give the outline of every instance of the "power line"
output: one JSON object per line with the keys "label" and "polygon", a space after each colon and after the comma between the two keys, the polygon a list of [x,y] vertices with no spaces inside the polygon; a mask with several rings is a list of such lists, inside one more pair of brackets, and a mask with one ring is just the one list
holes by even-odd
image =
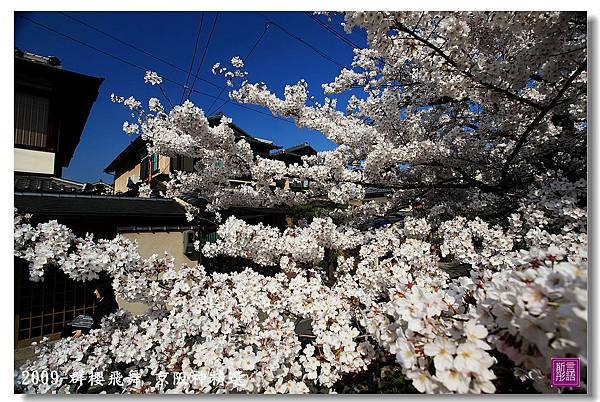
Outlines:
{"label": "power line", "polygon": [[[269,23],[265,23],[265,28],[250,50],[244,58],[243,61],[246,62],[263,38],[267,31],[269,27]],[[230,101],[228,100],[227,100],[217,108],[214,110],[218,110],[220,109],[226,104]],[[219,96],[221,96],[222,92],[227,88],[227,84],[221,88],[221,89],[218,95]],[[214,99],[209,108],[209,113],[216,101]]]}
{"label": "power line", "polygon": [[193,55],[191,61],[190,70],[189,68],[188,74],[186,78],[185,86],[183,90],[180,102],[182,104],[183,100],[189,80],[195,61],[196,55],[199,39],[203,24],[204,12],[202,12],[201,17],[200,25],[198,31],[195,42]]}
{"label": "power line", "polygon": [[[309,12],[303,12],[310,17],[321,26],[326,29],[346,44],[354,49],[358,49],[363,48],[358,45],[337,31],[320,20]],[[381,62],[391,68],[397,70],[397,68],[387,62],[382,58]]]}
{"label": "power line", "polygon": [[338,32],[320,20],[312,14],[309,12],[303,12],[321,26],[330,32],[341,40],[346,44],[354,49],[355,48],[360,48],[360,46],[359,46],[347,38],[342,35]]}
{"label": "power line", "polygon": [[278,28],[289,36],[295,39],[311,49],[322,57],[336,65],[342,69],[347,67],[341,64],[334,59],[329,56],[325,53],[306,41],[300,37],[294,34],[276,22],[262,14],[262,13],[257,11],[256,13],[258,14],[268,22]]}
{"label": "power line", "polygon": [[52,32],[61,36],[65,37],[82,45],[90,48],[105,55],[136,68],[145,71],[148,70],[138,65],[128,61],[120,57],[107,52],[94,46],[80,40],[69,35],[56,30],[43,24],[33,20],[21,14],[17,14],[18,17],[25,19],[32,23]]}
{"label": "power line", "polygon": [[[17,16],[56,34],[62,36],[80,44],[117,60],[123,63],[146,72],[147,69],[122,58],[114,55],[96,47],[71,36],[63,33],[36,21],[33,20],[21,14],[17,14]],[[295,123],[280,117],[257,110],[242,104],[232,103],[235,106],[241,107],[252,111],[258,113],[295,125]],[[174,84],[183,88],[184,85],[176,81],[169,79],[168,77],[162,76],[163,80]],[[196,93],[213,98],[218,98],[218,100],[224,100],[223,98],[219,98],[212,95],[198,90],[192,90]],[[161,86],[158,87],[162,90]]]}
{"label": "power line", "polygon": [[[271,24],[277,27],[289,36],[299,41],[310,48],[321,56],[335,64],[341,68],[348,68],[333,59],[320,50],[296,35],[292,33],[274,21],[259,12],[255,12],[258,14],[264,19],[266,20],[266,25],[265,29],[244,60],[244,61],[248,58],[260,41],[266,32],[267,29]],[[340,39],[353,48],[360,48],[360,47],[344,37],[317,19],[313,18],[317,22],[336,35]],[[214,110],[218,110],[230,101],[227,100],[217,108]],[[225,86],[220,90],[219,95],[220,96],[227,86]],[[208,110],[210,111],[215,103],[213,100]],[[306,13],[311,17],[313,17],[310,13]]]}
{"label": "power line", "polygon": [[[202,65],[207,51],[214,31],[219,14],[219,12],[217,12],[209,35],[207,43],[205,48],[199,65],[197,69],[196,74],[194,77],[198,77],[198,74]],[[194,80],[191,86],[191,88],[188,94],[188,97],[190,97],[194,87],[196,80],[196,78]]]}
{"label": "power line", "polygon": [[[119,38],[96,27],[82,20],[70,15],[63,12],[58,12],[68,18],[77,22],[110,38],[120,43],[133,49],[150,57],[174,68],[185,73],[189,71],[164,59],[154,55],[142,49],[137,46],[130,43],[126,42]],[[195,76],[194,78],[198,78],[200,80],[217,88],[219,88],[219,86],[211,82],[200,77]],[[34,21],[27,18],[19,14],[18,16],[25,18],[35,23]]]}
{"label": "power line", "polygon": [[[27,20],[37,25],[57,34],[67,38],[101,53],[105,55],[143,71],[149,71],[145,68],[128,61],[118,56],[114,55],[87,43],[77,39],[71,36],[58,31],[51,28],[45,25],[35,21],[29,18],[19,14],[18,16]],[[166,94],[161,86],[159,84],[159,89],[170,105],[173,107],[173,105],[169,98]],[[182,86],[181,84],[167,78],[162,77],[165,80],[171,82],[177,85]]]}

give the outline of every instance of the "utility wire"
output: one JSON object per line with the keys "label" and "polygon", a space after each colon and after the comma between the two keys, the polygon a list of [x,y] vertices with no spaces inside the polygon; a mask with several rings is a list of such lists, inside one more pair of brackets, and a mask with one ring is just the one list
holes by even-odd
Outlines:
{"label": "utility wire", "polygon": [[[112,54],[96,47],[71,36],[63,33],[43,24],[33,20],[21,14],[17,14],[17,16],[26,20],[36,25],[52,32],[58,35],[62,36],[82,45],[92,49],[103,54],[135,68],[139,69],[143,71],[149,71],[147,69],[120,57]],[[173,106],[172,103],[160,85],[159,86],[160,90],[171,106]],[[164,77],[164,81],[168,81],[180,86],[182,85],[174,81]]]}
{"label": "utility wire", "polygon": [[[358,45],[325,23],[320,20],[315,16],[309,12],[303,12],[308,16],[312,18],[313,20],[333,34],[341,40],[346,44],[354,49],[360,49],[363,47]],[[398,69],[381,58],[381,61],[385,65],[386,65],[392,69],[396,70]]]}
{"label": "utility wire", "polygon": [[[123,63],[146,72],[149,69],[147,69],[122,58],[114,55],[96,47],[71,36],[63,33],[20,14],[17,14],[18,17],[25,19],[36,25],[37,25],[47,30],[71,40],[105,55],[115,59]],[[295,123],[280,117],[257,110],[243,104],[231,103],[235,106],[241,107],[252,111],[258,113],[295,125]],[[170,82],[178,86],[183,88],[184,85],[165,76],[161,76],[164,81]],[[197,90],[192,91],[196,93],[213,98],[219,98],[216,100],[225,100],[216,96]],[[165,96],[171,105],[172,105],[168,98]]]}
{"label": "utility wire", "polygon": [[[190,73],[190,70],[186,70],[168,61],[158,57],[132,44],[126,42],[117,37],[98,28],[82,20],[63,12],[59,12],[64,16],[107,36],[116,41],[183,72]],[[309,43],[289,31],[277,23],[271,20],[259,12],[257,12],[267,23],[263,32],[244,59],[246,61],[260,42],[266,33],[267,29],[270,25],[274,25],[288,35],[304,44],[320,55],[341,68],[345,67]],[[214,30],[219,13],[217,12],[209,38],[202,57],[201,63],[196,72],[192,86],[189,90],[188,95],[189,97],[194,90],[196,78],[216,88],[221,88],[218,97],[220,97],[227,86],[221,87],[209,81],[199,77],[199,73],[200,67],[203,61]],[[87,44],[60,32],[36,22],[26,17],[18,15],[38,25],[43,27],[102,53],[139,69],[144,69],[139,66]],[[187,85],[183,85],[167,78],[163,78],[167,81],[183,87],[185,92]],[[228,99],[215,110],[218,110],[231,101]],[[211,110],[218,99],[214,99],[208,110]]]}
{"label": "utility wire", "polygon": [[202,12],[201,17],[200,25],[198,31],[195,42],[193,55],[191,60],[191,64],[188,73],[183,91],[181,96],[180,103],[181,104],[185,95],[186,90],[193,67],[195,62],[197,50],[200,34],[202,29],[204,16],[204,12]]}
{"label": "utility wire", "polygon": [[190,97],[194,87],[196,81],[196,77],[198,77],[199,72],[204,60],[207,51],[214,31],[219,14],[219,12],[217,12],[208,38],[207,43],[205,48],[199,65],[196,72],[195,77],[188,94],[188,97]]}
{"label": "utility wire", "polygon": [[354,49],[355,48],[362,48],[341,34],[331,27],[320,20],[315,16],[311,13],[305,11],[304,13],[324,28],[330,32],[341,40],[346,44]]}
{"label": "utility wire", "polygon": [[[154,55],[130,43],[126,42],[119,38],[96,27],[86,22],[71,15],[67,14],[63,12],[58,12],[68,18],[77,22],[110,38],[150,57],[174,68],[187,74],[189,71],[168,61],[164,59]],[[200,77],[195,76],[194,78],[198,78],[200,80],[217,88],[219,88],[219,86],[211,82]],[[20,17],[25,18],[32,22],[36,23],[36,22],[30,19],[19,14]],[[42,26],[42,24],[38,23],[38,25]],[[67,36],[62,34],[60,35]],[[51,28],[47,28],[51,30]]]}
{"label": "utility wire", "polygon": [[268,22],[278,28],[289,36],[300,42],[306,46],[310,48],[315,52],[327,60],[341,68],[348,68],[341,64],[334,59],[329,56],[325,53],[306,41],[300,37],[294,34],[276,22],[266,16],[260,12],[256,12],[258,14]]}
{"label": "utility wire", "polygon": [[84,46],[88,47],[105,55],[127,64],[131,66],[145,71],[146,69],[136,64],[130,62],[118,56],[116,56],[94,46],[84,42],[69,35],[65,34],[43,24],[33,20],[21,14],[17,14],[17,18],[18,17],[25,19],[32,23],[52,32],[67,38],[80,44]]}
{"label": "utility wire", "polygon": [[[266,23],[264,29],[262,33],[252,47],[243,60],[244,62],[245,63],[251,55],[255,49],[261,41],[266,33],[269,27],[269,23]],[[225,102],[215,109],[215,111],[219,110],[226,104],[230,102],[231,101],[227,100]],[[227,87],[227,85],[226,85],[221,88],[221,89],[218,95],[219,97]],[[216,101],[216,99],[213,101],[208,109],[209,113]]]}

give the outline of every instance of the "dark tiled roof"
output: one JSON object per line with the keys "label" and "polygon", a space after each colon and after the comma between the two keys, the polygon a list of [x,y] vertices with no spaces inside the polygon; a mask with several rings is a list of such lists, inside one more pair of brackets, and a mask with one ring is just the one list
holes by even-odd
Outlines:
{"label": "dark tiled roof", "polygon": [[313,155],[317,153],[317,151],[312,148],[307,142],[303,142],[305,143],[300,144],[280,150],[276,151],[275,151],[271,154],[272,156],[284,154],[292,154],[295,156],[300,156],[296,154],[299,151],[304,151],[306,155],[307,154]]}
{"label": "dark tiled roof", "polygon": [[390,189],[373,187],[368,187],[365,189],[365,193],[366,197],[375,197],[388,195],[393,193],[394,192]]}
{"label": "dark tiled roof", "polygon": [[208,201],[202,198],[189,193],[182,193],[176,197],[194,207],[203,208],[208,204]]}
{"label": "dark tiled roof", "polygon": [[282,161],[288,164],[292,163],[296,163],[301,164],[303,156],[309,156],[316,155],[317,151],[313,148],[306,142],[281,150],[272,152],[269,156],[274,159]]}
{"label": "dark tiled roof", "polygon": [[67,216],[124,217],[181,218],[185,219],[185,208],[172,199],[162,199],[131,197],[123,197],[80,194],[15,192],[14,199],[15,207],[21,213],[28,213],[49,216],[63,217]]}
{"label": "dark tiled roof", "polygon": [[[258,214],[260,215],[267,214],[280,214],[284,212],[281,209],[273,207],[259,207],[237,206],[232,206],[221,212],[225,215],[231,214],[247,216],[246,215]],[[184,193],[177,195],[178,199],[186,203],[195,207],[204,208],[209,202],[203,198],[198,197],[190,193]]]}
{"label": "dark tiled roof", "polygon": [[377,229],[387,225],[395,224],[395,223],[403,221],[405,217],[404,215],[399,215],[395,216],[391,215],[377,218],[373,220],[373,221],[363,225],[361,227],[363,230],[368,229]]}
{"label": "dark tiled roof", "polygon": [[[231,122],[229,125],[234,131],[236,135],[242,137],[247,141],[261,144],[271,149],[280,149],[283,147],[272,144],[272,141],[252,136],[247,132],[235,124]],[[220,124],[221,119],[224,115],[221,111],[212,116],[206,117],[209,122],[210,126],[214,126]]]}
{"label": "dark tiled roof", "polygon": [[14,191],[47,192],[76,193],[92,191],[87,189],[84,183],[53,177],[45,176],[23,175],[19,175],[15,174],[14,179]]}
{"label": "dark tiled roof", "polygon": [[24,51],[18,48],[14,48],[14,56],[17,58],[23,59],[28,61],[35,62],[40,64],[47,65],[57,68],[62,68],[62,64],[60,60],[55,56],[44,56],[35,54],[30,52]]}
{"label": "dark tiled roof", "polygon": [[117,227],[117,233],[126,233],[137,232],[135,233],[144,232],[179,232],[187,230],[195,230],[199,227],[196,225],[184,225],[168,226],[165,225],[161,226],[121,226]]}
{"label": "dark tiled roof", "polygon": [[139,136],[134,140],[104,169],[104,172],[109,173],[115,172],[118,166],[119,166],[123,163],[132,159],[145,150],[145,143],[141,136]]}

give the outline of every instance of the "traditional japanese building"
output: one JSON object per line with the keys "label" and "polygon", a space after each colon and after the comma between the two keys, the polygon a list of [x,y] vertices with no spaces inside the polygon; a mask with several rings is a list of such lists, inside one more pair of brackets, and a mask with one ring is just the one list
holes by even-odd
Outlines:
{"label": "traditional japanese building", "polygon": [[92,106],[98,95],[98,91],[103,79],[74,72],[63,69],[59,58],[40,56],[15,49],[15,62],[14,134],[14,173],[33,175],[49,176],[58,178],[62,177],[62,169],[68,166],[79,141]]}
{"label": "traditional japanese building", "polygon": [[[156,154],[148,155],[146,142],[139,136],[134,140],[103,170],[109,174],[114,174],[114,188],[115,194],[134,194],[137,187],[142,183],[149,183],[153,188],[157,184],[168,180],[170,173],[177,171],[192,172],[194,168],[194,162],[192,158],[183,156],[171,157]],[[247,141],[254,153],[265,158],[269,156],[270,152],[281,148],[270,141],[253,136],[231,122],[230,126],[234,132],[236,140],[243,139]],[[214,126],[219,124],[223,115],[218,114],[208,118],[209,124]],[[231,178],[232,181],[238,180],[244,182],[243,178]]]}
{"label": "traditional japanese building", "polygon": [[[63,69],[59,58],[41,56],[15,49],[14,72],[15,87],[14,110],[14,196],[15,206],[21,213],[33,213],[36,219],[56,219],[56,214],[50,209],[45,216],[43,212],[50,202],[58,200],[58,195],[91,194],[95,192],[95,186],[62,178],[62,169],[69,166],[103,79]],[[43,282],[29,282],[27,262],[15,257],[14,262],[15,286],[15,346],[26,345],[42,336],[59,333],[66,322],[78,314],[91,313],[93,309],[93,290],[85,284],[74,282],[57,270],[50,270]]]}
{"label": "traditional japanese building", "polygon": [[[302,165],[302,156],[312,156],[317,154],[317,151],[306,142],[304,143],[272,152],[270,156],[273,159],[282,161],[286,163],[286,165],[295,164]],[[302,191],[308,189],[309,185],[309,180],[299,180],[291,181],[286,179],[278,182],[277,185],[282,188],[297,191]]]}

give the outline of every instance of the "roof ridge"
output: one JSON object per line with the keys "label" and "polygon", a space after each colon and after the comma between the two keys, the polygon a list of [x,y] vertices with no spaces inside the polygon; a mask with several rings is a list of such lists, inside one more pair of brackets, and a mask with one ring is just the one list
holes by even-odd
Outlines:
{"label": "roof ridge", "polygon": [[294,151],[299,148],[305,147],[309,147],[315,149],[306,141],[302,143],[301,143],[288,147],[278,150],[274,151],[271,155],[276,155],[284,153],[292,153],[292,151]]}
{"label": "roof ridge", "polygon": [[69,179],[62,178],[56,177],[51,177],[51,179],[52,179],[68,183],[73,184],[79,184],[83,186],[88,183],[86,183],[80,182]]}
{"label": "roof ridge", "polygon": [[159,202],[172,201],[176,200],[172,198],[160,198],[140,197],[118,196],[111,196],[94,194],[86,193],[57,193],[39,192],[19,191],[15,191],[13,195],[28,196],[42,196],[62,198],[83,198],[104,199],[127,200],[137,200]]}

